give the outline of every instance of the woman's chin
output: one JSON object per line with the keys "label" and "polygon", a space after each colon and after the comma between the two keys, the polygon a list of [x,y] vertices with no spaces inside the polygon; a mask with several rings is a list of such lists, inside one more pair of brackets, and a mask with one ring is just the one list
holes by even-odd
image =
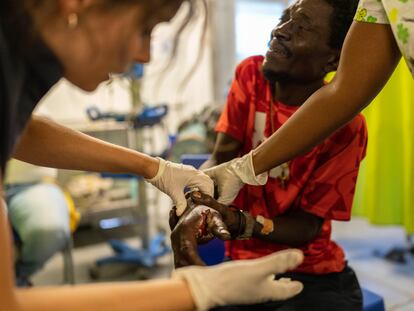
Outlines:
{"label": "woman's chin", "polygon": [[73,79],[70,77],[65,77],[67,80],[77,87],[87,92],[92,92],[96,90],[100,84],[110,79],[109,75],[106,75],[104,78],[103,76],[98,79],[96,78],[92,79],[84,79],[86,78],[80,79]]}

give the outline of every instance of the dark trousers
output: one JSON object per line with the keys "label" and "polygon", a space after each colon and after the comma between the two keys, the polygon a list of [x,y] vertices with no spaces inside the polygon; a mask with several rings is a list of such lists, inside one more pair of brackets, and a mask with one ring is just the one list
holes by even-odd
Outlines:
{"label": "dark trousers", "polygon": [[238,306],[230,306],[215,308],[214,311],[257,311],[261,310],[266,311],[340,311],[362,311],[362,292],[357,278],[353,270],[347,266],[342,272],[323,275],[316,275],[296,273],[288,273],[278,276],[278,278],[284,277],[300,281],[304,284],[304,289],[300,294],[288,300],[277,302],[270,302],[261,304]]}

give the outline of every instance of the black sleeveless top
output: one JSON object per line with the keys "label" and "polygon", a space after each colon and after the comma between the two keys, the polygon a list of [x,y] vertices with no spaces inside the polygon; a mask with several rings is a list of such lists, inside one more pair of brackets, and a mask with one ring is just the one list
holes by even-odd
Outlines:
{"label": "black sleeveless top", "polygon": [[27,124],[36,105],[58,80],[62,77],[63,71],[60,63],[44,43],[37,37],[32,23],[28,15],[24,13],[19,4],[23,0],[0,0],[0,7],[0,167],[1,175],[5,176],[5,165],[11,156],[20,138],[22,132]]}

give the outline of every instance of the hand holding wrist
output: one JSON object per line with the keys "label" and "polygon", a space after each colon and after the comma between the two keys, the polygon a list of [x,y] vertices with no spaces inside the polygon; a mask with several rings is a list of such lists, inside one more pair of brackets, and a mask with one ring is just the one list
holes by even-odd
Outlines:
{"label": "hand holding wrist", "polygon": [[230,161],[204,171],[209,176],[210,176],[217,186],[219,195],[218,202],[225,204],[231,204],[237,196],[240,190],[245,184],[252,185],[262,185],[266,184],[268,176],[267,172],[259,175],[255,175],[255,170],[253,165],[252,152],[250,152],[242,157],[234,159]]}
{"label": "hand holding wrist", "polygon": [[253,151],[252,151],[240,158],[235,159],[230,161],[229,168],[235,175],[239,177],[241,181],[245,184],[252,185],[263,185],[267,183],[268,176],[267,172],[260,174],[256,175],[255,170],[253,163]]}
{"label": "hand holding wrist", "polygon": [[186,199],[184,195],[184,188],[198,188],[200,191],[213,196],[214,188],[213,181],[205,174],[191,166],[175,163],[158,158],[159,162],[159,167],[155,176],[147,181],[172,198],[177,209],[177,215],[181,215],[184,211],[187,205]]}

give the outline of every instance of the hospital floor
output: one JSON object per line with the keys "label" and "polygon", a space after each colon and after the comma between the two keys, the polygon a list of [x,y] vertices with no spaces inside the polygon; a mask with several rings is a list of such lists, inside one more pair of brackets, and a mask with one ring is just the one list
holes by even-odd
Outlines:
{"label": "hospital floor", "polygon": [[[355,270],[362,286],[384,297],[386,310],[414,311],[414,255],[406,255],[407,262],[403,264],[394,263],[383,259],[382,255],[396,247],[406,248],[406,239],[403,229],[396,227],[378,227],[372,226],[362,219],[356,218],[348,223],[335,223],[333,232],[335,240],[344,247],[349,263]],[[167,277],[172,269],[171,256],[167,255],[159,260],[157,268],[151,270],[137,269],[132,266],[111,266],[99,270],[100,280],[105,281],[123,280],[124,281],[140,279]],[[73,252],[75,268],[76,284],[94,282],[89,275],[95,259],[111,255],[112,251],[105,243],[95,245],[75,248]],[[62,284],[62,255],[58,254],[46,265],[46,267],[33,278],[33,283],[40,286],[45,285]],[[137,238],[128,238],[127,243],[138,246],[139,242]]]}

